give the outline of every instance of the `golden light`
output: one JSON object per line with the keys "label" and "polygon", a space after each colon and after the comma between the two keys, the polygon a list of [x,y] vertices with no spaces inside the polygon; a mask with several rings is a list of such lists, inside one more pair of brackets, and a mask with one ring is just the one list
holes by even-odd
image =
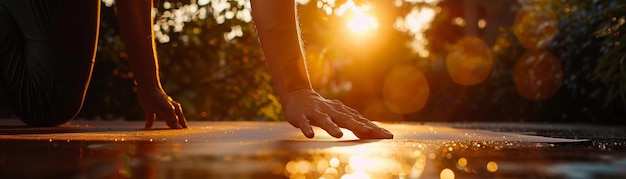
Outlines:
{"label": "golden light", "polygon": [[425,155],[421,155],[417,157],[415,162],[411,167],[410,171],[409,178],[420,178],[424,172],[424,171],[426,167],[426,161],[427,159]]}
{"label": "golden light", "polygon": [[448,72],[455,83],[462,85],[474,85],[486,80],[492,69],[493,65],[493,57],[491,51],[485,42],[479,38],[475,37],[466,37],[456,42],[456,43],[450,50],[446,60]]}
{"label": "golden light", "polygon": [[329,161],[329,165],[332,167],[336,167],[335,168],[339,166],[340,162],[336,157],[334,157]]}
{"label": "golden light", "polygon": [[477,25],[480,29],[484,29],[486,27],[487,23],[488,22],[484,19],[480,19],[477,23]]}
{"label": "golden light", "polygon": [[370,15],[365,13],[371,9],[371,4],[364,4],[360,6],[356,6],[353,0],[349,0],[339,7],[336,12],[337,16],[342,16],[346,15],[348,19],[346,26],[354,33],[361,34],[366,33],[370,33],[378,29],[378,24],[377,19]]}
{"label": "golden light", "polygon": [[454,173],[451,169],[446,168],[442,170],[440,174],[440,179],[453,179],[455,178],[455,174]]}
{"label": "golden light", "polygon": [[513,30],[521,44],[526,48],[531,49],[538,49],[542,48],[546,46],[552,41],[558,30],[558,20],[556,16],[552,11],[545,7],[538,5],[526,5],[517,13],[514,21]]}
{"label": "golden light", "polygon": [[461,27],[464,27],[466,23],[464,19],[461,17],[457,17],[453,19],[454,23],[455,24]]}
{"label": "golden light", "polygon": [[563,76],[562,68],[560,63],[555,56],[548,52],[543,50],[534,50],[526,53],[515,63],[513,80],[517,90],[522,97],[532,100],[541,100],[549,98],[557,92],[560,87]]}
{"label": "golden light", "polygon": [[353,32],[360,33],[376,30],[378,27],[378,22],[372,17],[362,12],[357,12],[354,16],[347,24],[347,25]]}
{"label": "golden light", "polygon": [[[414,157],[406,156],[386,155],[387,151],[386,147],[381,147],[382,144],[363,144],[361,145],[357,145],[345,147],[334,147],[323,149],[323,153],[330,153],[334,155],[321,155],[320,158],[324,158],[324,162],[328,162],[329,167],[322,172],[318,170],[318,172],[322,177],[327,178],[388,178],[402,174],[409,175],[415,173],[408,168],[413,164],[409,161],[403,160],[402,157]],[[420,175],[424,168],[427,159],[422,155],[422,156],[416,158],[418,159],[416,166]],[[317,161],[322,159],[313,159]]]}
{"label": "golden light", "polygon": [[424,35],[424,31],[426,31],[430,26],[430,24],[433,20],[437,12],[435,9],[428,7],[413,7],[411,11],[404,17],[398,18],[394,24],[394,28],[400,31],[405,32],[412,36],[413,38],[411,42],[407,45],[416,53],[422,57],[427,57],[431,54],[426,47],[428,41]]}
{"label": "golden light", "polygon": [[459,158],[461,159],[458,159],[457,164],[459,167],[463,167],[467,166],[468,162],[467,159],[463,158]]}
{"label": "golden light", "polygon": [[383,96],[387,105],[392,112],[400,114],[407,114],[421,110],[425,105],[428,100],[430,93],[430,88],[424,73],[415,67],[407,65],[402,65],[396,67],[391,70],[385,79],[383,90]]}
{"label": "golden light", "polygon": [[491,161],[487,163],[486,167],[489,172],[496,172],[498,170],[498,166],[496,162],[492,161]]}
{"label": "golden light", "polygon": [[[333,70],[331,61],[325,58],[323,49],[322,51],[311,50],[307,50],[306,54],[307,58],[307,63],[306,63],[308,70],[308,74],[310,79],[313,86],[317,88],[324,88],[328,86],[334,74],[334,70]],[[306,72],[302,71],[301,74],[306,74]]]}

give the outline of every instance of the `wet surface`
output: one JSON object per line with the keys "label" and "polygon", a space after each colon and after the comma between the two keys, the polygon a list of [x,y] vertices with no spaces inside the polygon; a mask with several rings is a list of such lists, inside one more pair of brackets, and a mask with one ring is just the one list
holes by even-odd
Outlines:
{"label": "wet surface", "polygon": [[626,132],[625,127],[581,125],[495,123],[381,123],[396,135],[394,140],[357,140],[350,132],[340,139],[335,139],[316,129],[316,139],[306,139],[297,130],[282,122],[191,122],[192,128],[184,130],[154,129],[144,130],[141,122],[96,122],[80,121],[56,128],[27,128],[14,121],[0,121],[0,178],[321,178],[530,178],[626,178]]}

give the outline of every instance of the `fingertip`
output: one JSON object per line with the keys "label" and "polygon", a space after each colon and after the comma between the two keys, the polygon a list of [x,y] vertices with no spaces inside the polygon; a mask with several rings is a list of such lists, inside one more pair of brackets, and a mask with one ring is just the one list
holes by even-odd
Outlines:
{"label": "fingertip", "polygon": [[172,129],[178,129],[182,128],[179,124],[178,120],[177,120],[176,116],[172,116],[174,117],[169,117],[171,118],[164,119],[168,127]]}
{"label": "fingertip", "polygon": [[186,118],[184,115],[179,113],[177,116],[178,116],[178,122],[182,128],[188,128],[188,126]]}
{"label": "fingertip", "polygon": [[382,130],[378,131],[380,132],[375,132],[373,136],[373,138],[380,139],[393,139],[394,137],[394,135],[390,132],[386,130],[381,128]]}
{"label": "fingertip", "polygon": [[331,134],[332,136],[336,138],[340,138],[343,137],[343,132],[339,130],[335,132],[333,133],[335,134]]}
{"label": "fingertip", "polygon": [[343,135],[343,133],[339,127],[333,127],[335,128],[327,129],[326,128],[327,133],[336,138],[341,138]]}
{"label": "fingertip", "polygon": [[172,129],[180,129],[182,128],[178,123],[174,122],[175,123],[167,122],[168,127],[170,127]]}
{"label": "fingertip", "polygon": [[311,139],[309,138],[314,138],[314,136],[315,136],[313,131],[311,127],[310,126],[308,127],[302,127],[301,130],[304,135],[308,138]]}
{"label": "fingertip", "polygon": [[175,113],[178,120],[178,122],[182,128],[188,128],[188,126],[187,122],[186,117],[183,112],[181,104],[176,102],[175,105]]}
{"label": "fingertip", "polygon": [[153,114],[150,114],[146,113],[146,122],[144,126],[144,128],[148,129],[152,128],[154,123],[155,119]]}

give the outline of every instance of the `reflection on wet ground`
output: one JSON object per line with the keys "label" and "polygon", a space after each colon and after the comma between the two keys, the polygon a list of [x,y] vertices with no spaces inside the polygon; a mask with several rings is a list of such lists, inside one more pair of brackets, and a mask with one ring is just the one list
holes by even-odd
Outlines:
{"label": "reflection on wet ground", "polygon": [[[0,126],[0,178],[495,178],[626,178],[625,127],[614,127],[537,124],[466,123],[434,123],[422,124],[416,123],[382,124],[396,134],[396,140],[357,140],[349,135],[341,139],[333,139],[316,130],[318,137],[311,140],[303,138],[296,130],[283,123],[253,122],[191,122],[194,127],[188,130],[140,130],[141,123],[131,122],[103,123],[84,122],[73,126],[50,129],[32,129]],[[589,139],[585,140],[563,140],[566,139]]]}

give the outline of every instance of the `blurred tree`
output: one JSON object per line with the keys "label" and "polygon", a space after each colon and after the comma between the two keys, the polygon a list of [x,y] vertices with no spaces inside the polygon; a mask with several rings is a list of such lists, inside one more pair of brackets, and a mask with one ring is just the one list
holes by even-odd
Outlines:
{"label": "blurred tree", "polygon": [[[546,42],[542,49],[552,53],[559,61],[563,70],[563,79],[562,84],[558,92],[549,99],[537,101],[521,100],[520,102],[534,111],[533,119],[539,121],[567,122],[623,123],[625,98],[618,98],[626,92],[624,81],[626,74],[623,70],[624,64],[619,61],[626,53],[618,43],[625,38],[621,34],[624,30],[619,22],[624,16],[624,7],[619,0],[595,1],[555,0],[548,1],[521,1],[519,11],[526,7],[544,7],[547,12],[554,14],[558,22],[557,31]],[[493,50],[501,63],[510,63],[504,65],[503,71],[510,71],[511,59],[519,59],[526,51],[533,51],[529,47],[522,45],[521,40],[529,40],[515,33],[515,26],[503,28]],[[545,24],[535,22],[527,28],[536,28]],[[508,89],[504,85],[494,89]],[[510,78],[510,72],[504,78]],[[524,111],[524,106],[518,108]],[[525,23],[533,23],[531,20]]]}
{"label": "blurred tree", "polygon": [[[368,117],[375,120],[448,121],[530,121],[623,123],[626,80],[623,62],[625,55],[623,41],[625,10],[620,0],[595,1],[557,0],[537,1],[509,1],[494,3],[461,0],[427,1],[311,0],[299,1],[300,20],[313,86],[324,96],[339,99],[363,112]],[[280,120],[282,116],[278,100],[271,86],[271,80],[254,32],[246,1],[206,0],[155,1],[157,6],[155,27],[163,82],[167,91],[184,106],[190,120]],[[113,7],[103,7],[101,36],[92,83],[81,117],[144,119],[135,97],[132,75],[128,70],[122,44],[118,35]],[[562,73],[546,77],[562,77],[559,90],[552,97],[535,100],[523,98],[514,81],[516,64],[531,52],[538,50],[553,55],[561,65]],[[446,59],[456,48],[455,43],[468,36],[478,36],[489,46],[493,57],[493,67],[485,80],[473,85],[460,85],[454,82],[448,71]],[[425,106],[416,112],[398,114],[391,111],[383,93],[386,78],[396,66],[413,66],[426,77],[430,93]],[[373,16],[376,23],[363,32],[356,31],[348,25],[361,14]],[[520,38],[525,32],[516,31],[516,27],[542,28],[536,32],[547,32],[540,38]],[[529,13],[528,20],[513,24],[513,17],[521,11],[540,10],[545,13]]]}
{"label": "blurred tree", "polygon": [[[211,1],[193,2],[183,1],[159,1],[154,3],[158,9],[155,22],[156,38],[158,42],[157,47],[160,63],[161,79],[166,91],[183,105],[187,116],[191,120],[277,120],[282,116],[278,101],[271,86],[271,80],[263,59],[261,50],[256,39],[253,26],[250,22],[250,10],[243,1]],[[113,7],[104,6],[102,12],[102,26],[95,70],[83,111],[80,115],[87,118],[124,118],[130,120],[140,120],[144,119],[136,100],[136,92],[118,31]]]}
{"label": "blurred tree", "polygon": [[[473,5],[476,10],[469,8],[460,0],[446,0],[437,5],[440,10],[425,35],[429,42],[428,47],[433,59],[426,66],[430,67],[429,74],[432,91],[430,104],[419,113],[433,114],[440,113],[437,118],[442,120],[469,121],[490,120],[503,121],[529,121],[619,123],[624,123],[624,93],[626,93],[624,65],[621,61],[626,52],[620,44],[623,40],[624,6],[619,0],[597,1],[558,0],[536,1],[513,1],[505,6],[492,7],[493,3]],[[457,41],[467,36],[479,36],[486,41],[488,34],[467,34],[467,24],[476,23],[467,21],[465,11],[474,11],[486,13],[486,19],[493,15],[506,19],[507,13],[493,13],[493,8],[506,9],[520,17],[521,11],[530,10],[536,13],[531,13],[516,25],[486,21],[492,27],[496,24],[499,31],[491,47],[494,58],[494,65],[489,78],[478,84],[470,86],[462,86],[452,82],[446,69],[440,68],[447,65],[443,61],[449,54]],[[555,95],[543,100],[528,100],[521,97],[514,83],[514,71],[516,64],[526,54],[538,48],[553,55],[557,58],[563,69],[561,86]],[[515,31],[516,26],[531,29],[531,33],[539,33],[532,37]],[[536,47],[524,46],[529,43],[541,43]],[[551,14],[555,17],[554,21],[550,20]],[[548,32],[551,27],[555,28],[553,32]]]}

